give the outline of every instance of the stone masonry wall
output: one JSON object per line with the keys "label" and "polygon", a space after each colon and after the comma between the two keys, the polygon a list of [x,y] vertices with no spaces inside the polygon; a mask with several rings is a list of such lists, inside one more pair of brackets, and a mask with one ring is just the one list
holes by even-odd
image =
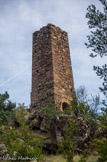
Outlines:
{"label": "stone masonry wall", "polygon": [[51,30],[50,26],[47,26],[34,33],[33,34],[33,48],[32,65],[32,85],[31,102],[31,107],[38,108],[46,106],[46,92],[49,91],[53,93],[54,89],[53,80],[53,72],[52,59],[51,42]]}
{"label": "stone masonry wall", "polygon": [[60,102],[63,103],[65,102],[69,104],[69,103],[75,95],[74,84],[72,70],[70,55],[69,47],[68,38],[67,32],[63,31],[60,28],[53,26],[51,28],[51,37],[52,47],[53,65],[54,83],[54,94],[55,102],[58,103]]}
{"label": "stone masonry wall", "polygon": [[56,27],[52,24],[48,24],[48,25],[42,28],[38,31],[34,33],[33,34],[33,46],[32,67],[32,82],[31,103],[31,108],[39,109],[40,108],[46,106],[47,102],[46,97],[46,92],[51,92],[51,96],[54,103],[61,103],[65,102],[69,104],[70,100],[72,100],[73,96],[75,96],[73,77],[71,64],[69,48],[68,39],[67,33],[63,31],[58,27]]}

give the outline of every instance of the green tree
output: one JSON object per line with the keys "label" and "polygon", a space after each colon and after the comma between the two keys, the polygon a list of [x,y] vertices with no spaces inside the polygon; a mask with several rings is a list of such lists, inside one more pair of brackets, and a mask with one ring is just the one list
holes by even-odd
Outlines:
{"label": "green tree", "polygon": [[16,106],[16,103],[12,103],[9,99],[9,95],[8,92],[3,93],[5,94],[0,94],[0,125],[5,124],[6,124],[12,120],[15,114],[16,108],[15,110]]}
{"label": "green tree", "polygon": [[0,110],[8,111],[9,109],[9,111],[13,110],[16,106],[16,103],[12,103],[9,99],[9,95],[7,91],[3,94],[0,94]]}
{"label": "green tree", "polygon": [[74,98],[71,102],[71,111],[73,111],[76,116],[90,117],[94,119],[97,119],[98,117],[98,113],[99,107],[101,104],[100,100],[100,96],[99,95],[95,95],[89,94],[85,87],[84,86],[80,86],[76,91],[76,98]]}
{"label": "green tree", "polygon": [[[91,57],[95,57],[99,55],[102,58],[107,56],[107,1],[105,0],[99,0],[102,4],[103,8],[103,12],[102,12],[97,9],[96,10],[96,6],[92,4],[93,5],[88,6],[86,16],[87,19],[88,17],[88,25],[90,29],[94,29],[91,32],[91,34],[87,36],[88,39],[88,43],[85,43],[87,47],[92,49],[92,53],[90,55]],[[96,72],[97,75],[103,80],[102,87],[100,87],[100,89],[107,98],[107,64],[106,64],[101,67],[99,66],[94,66],[93,68]]]}
{"label": "green tree", "polygon": [[71,109],[73,113],[77,116],[81,116],[86,117],[87,116],[90,109],[90,107],[89,106],[84,104],[85,103],[78,103],[78,101],[75,97],[71,102],[71,105],[72,109]]}

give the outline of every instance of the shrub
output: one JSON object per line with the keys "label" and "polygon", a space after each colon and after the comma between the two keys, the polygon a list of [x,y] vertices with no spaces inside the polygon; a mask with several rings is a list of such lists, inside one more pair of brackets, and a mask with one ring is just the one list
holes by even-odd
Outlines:
{"label": "shrub", "polygon": [[97,152],[98,152],[100,157],[99,156],[99,161],[102,162],[106,162],[107,160],[107,139],[105,138],[101,138],[103,139],[96,139],[94,140],[94,144],[96,148],[95,148]]}
{"label": "shrub", "polygon": [[77,99],[75,97],[71,102],[72,112],[77,116],[82,116],[80,115],[85,116],[88,114],[90,107],[89,106],[84,104],[85,103],[78,103]]}
{"label": "shrub", "polygon": [[15,116],[17,110],[16,109],[11,111],[4,111],[3,109],[1,110],[0,111],[0,126],[3,125],[5,125],[12,121]]}
{"label": "shrub", "polygon": [[70,125],[66,130],[66,132],[62,140],[62,144],[60,146],[59,144],[59,149],[63,155],[64,157],[65,158],[66,158],[68,162],[73,162],[73,158],[76,153],[76,147],[77,149],[76,142],[74,140],[74,136],[76,129],[76,125],[74,121],[73,120],[70,124]]}
{"label": "shrub", "polygon": [[[107,161],[107,138],[103,138],[101,139],[95,139],[94,141],[94,145],[97,152],[98,152],[100,157],[99,156],[99,161],[100,161],[102,162]],[[103,129],[106,135],[107,131],[107,108],[102,108],[102,115],[100,116],[101,126]]]}
{"label": "shrub", "polygon": [[105,108],[101,108],[102,111],[100,116],[99,119],[101,121],[102,127],[103,127],[107,129],[107,107]]}
{"label": "shrub", "polygon": [[38,137],[38,139],[36,136],[29,128],[25,123],[24,119],[25,111],[23,114],[19,114],[18,112],[17,117],[20,124],[20,127],[16,129],[17,128],[14,128],[7,126],[4,127],[4,130],[0,138],[0,139],[6,146],[10,157],[15,157],[17,159],[22,156],[23,157],[35,158],[39,159],[42,158],[42,148],[39,147],[39,146],[41,143],[42,142],[42,138]]}
{"label": "shrub", "polygon": [[60,109],[59,105],[54,104],[52,100],[50,98],[50,93],[48,93],[47,95],[46,93],[47,99],[47,103],[48,103],[46,107],[42,108],[40,112],[43,114],[46,120],[46,125],[45,126],[48,131],[50,130],[50,126],[52,119],[54,116],[63,114],[64,113],[60,111]]}

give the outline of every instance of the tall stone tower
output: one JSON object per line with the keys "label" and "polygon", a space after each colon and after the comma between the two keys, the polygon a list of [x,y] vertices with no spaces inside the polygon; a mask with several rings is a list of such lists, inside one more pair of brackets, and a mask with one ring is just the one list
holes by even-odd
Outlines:
{"label": "tall stone tower", "polygon": [[63,31],[58,27],[55,26],[51,24],[48,24],[48,25],[33,33],[33,46],[32,67],[32,82],[31,103],[31,108],[38,109],[39,109],[47,105],[47,101],[46,94],[47,92],[51,93],[51,98],[55,104],[60,103],[61,105],[60,104],[61,109],[62,109],[66,108],[67,104],[69,104],[72,99],[75,95],[74,83],[73,78],[71,63],[70,55],[67,32]]}

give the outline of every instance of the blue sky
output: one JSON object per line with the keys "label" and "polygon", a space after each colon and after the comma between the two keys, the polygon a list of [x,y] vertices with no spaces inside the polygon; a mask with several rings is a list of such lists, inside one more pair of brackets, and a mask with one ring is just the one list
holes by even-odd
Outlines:
{"label": "blue sky", "polygon": [[79,86],[84,85],[90,93],[99,94],[103,97],[98,88],[101,84],[101,80],[95,73],[93,70],[93,65],[101,65],[105,63],[105,60],[98,57],[93,59],[89,57],[91,51],[85,47],[84,43],[88,41],[86,37],[89,33],[89,30],[87,24],[87,20],[85,17],[86,12],[86,8],[92,3],[96,5],[99,9],[103,9],[101,3],[97,0],[38,0],[0,0],[0,93],[4,93],[5,91],[9,92],[11,100],[17,103],[24,103],[28,106],[30,103],[31,81],[32,52],[32,33],[37,30],[49,23],[53,24],[68,32],[71,57],[73,71],[75,88],[77,89]]}

